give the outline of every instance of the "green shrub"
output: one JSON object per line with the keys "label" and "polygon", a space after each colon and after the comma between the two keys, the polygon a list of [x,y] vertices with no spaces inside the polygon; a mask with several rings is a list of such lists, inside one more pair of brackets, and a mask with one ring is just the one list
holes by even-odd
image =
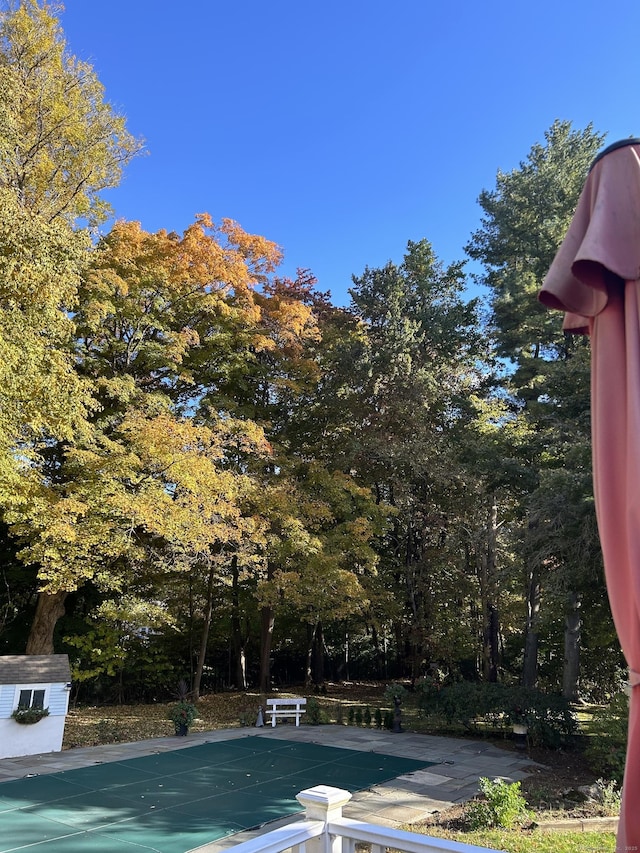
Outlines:
{"label": "green shrub", "polygon": [[557,748],[568,744],[577,727],[577,723],[568,701],[561,696],[545,693],[516,686],[482,682],[459,682],[436,689],[430,681],[417,684],[418,704],[423,715],[443,717],[448,723],[460,725],[475,733],[489,729],[508,730],[514,722],[527,725],[529,739],[532,744]]}
{"label": "green shrub", "polygon": [[348,714],[348,724],[350,725],[354,725],[355,719],[355,709],[352,705],[349,709]]}
{"label": "green shrub", "polygon": [[494,827],[509,829],[517,823],[521,823],[531,819],[532,813],[527,809],[526,802],[520,791],[520,782],[510,783],[500,779],[490,780],[482,776],[479,781],[480,790],[485,799],[472,801],[466,806],[465,814],[471,829],[475,830]]}
{"label": "green shrub", "polygon": [[623,691],[614,696],[608,705],[599,709],[594,713],[591,721],[589,742],[586,751],[586,757],[594,772],[608,779],[614,780],[620,785],[622,784],[627,745],[629,704],[628,696]]}
{"label": "green shrub", "polygon": [[306,716],[305,718],[308,725],[319,725],[328,722],[327,715],[325,711],[321,707],[317,699],[313,698],[308,698],[306,705]]}
{"label": "green shrub", "polygon": [[257,717],[257,714],[254,714],[252,710],[246,709],[241,709],[239,713],[239,723],[241,727],[248,727],[253,725]]}
{"label": "green shrub", "polygon": [[596,782],[598,801],[601,804],[604,814],[608,816],[616,816],[620,814],[621,802],[621,791],[614,780],[607,781],[599,777]]}
{"label": "green shrub", "polygon": [[364,723],[364,724],[368,729],[371,725],[372,717],[370,708],[367,706],[364,711],[363,719]]}
{"label": "green shrub", "polygon": [[443,683],[429,676],[419,679],[416,683],[415,690],[418,706],[422,713],[426,715],[436,713],[439,706],[438,701],[440,693],[443,688]]}
{"label": "green shrub", "polygon": [[402,704],[409,696],[409,691],[402,684],[392,683],[385,688],[384,696],[386,701],[390,703],[394,703],[396,696]]}
{"label": "green shrub", "polygon": [[499,685],[489,683],[464,681],[448,685],[436,691],[430,682],[419,682],[418,687],[418,705],[422,713],[427,716],[443,716],[449,724],[460,724],[469,730],[476,731],[480,722],[490,717],[502,708],[508,705],[508,699]]}
{"label": "green shrub", "polygon": [[386,710],[384,713],[383,724],[384,728],[389,731],[393,730],[394,717],[394,713],[390,710]]}
{"label": "green shrub", "polygon": [[193,723],[197,715],[197,709],[195,704],[187,700],[182,699],[170,708],[168,714],[168,718],[173,721],[176,731],[182,726],[189,728]]}
{"label": "green shrub", "polygon": [[554,748],[561,748],[572,744],[572,736],[577,732],[577,720],[568,700],[560,695],[548,694],[539,691],[516,688],[516,698],[520,695],[524,709],[524,722],[527,726],[529,741],[535,746],[544,746]]}
{"label": "green shrub", "polygon": [[375,711],[374,716],[375,726],[377,729],[381,729],[383,725],[383,717],[381,709],[377,708]]}
{"label": "green shrub", "polygon": [[124,740],[122,728],[116,721],[105,719],[100,719],[95,726],[96,736],[96,743],[103,744],[112,743],[116,743]]}
{"label": "green shrub", "polygon": [[361,707],[357,707],[356,711],[355,712],[355,725],[359,727],[361,727],[363,722],[363,711]]}

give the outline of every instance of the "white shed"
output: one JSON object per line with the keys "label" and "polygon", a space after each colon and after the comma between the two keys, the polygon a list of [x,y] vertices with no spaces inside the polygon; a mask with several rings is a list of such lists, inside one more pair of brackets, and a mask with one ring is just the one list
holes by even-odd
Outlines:
{"label": "white shed", "polygon": [[[68,656],[63,654],[50,655],[20,655],[0,656],[0,758],[5,758],[61,751],[66,715],[68,710],[71,674]],[[16,722],[12,715],[18,709],[48,709],[49,714],[35,723],[25,724]]]}

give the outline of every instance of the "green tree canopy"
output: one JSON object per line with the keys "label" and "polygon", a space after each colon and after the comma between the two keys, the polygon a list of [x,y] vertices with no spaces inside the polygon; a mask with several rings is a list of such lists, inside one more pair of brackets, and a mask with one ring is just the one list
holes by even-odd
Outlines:
{"label": "green tree canopy", "polygon": [[[592,496],[589,409],[589,362],[588,341],[562,333],[562,314],[546,310],[537,300],[538,291],[568,228],[590,166],[605,138],[589,125],[581,131],[573,128],[570,122],[556,121],[545,134],[544,143],[535,144],[519,167],[508,173],[498,172],[495,190],[481,192],[479,202],[484,214],[481,228],[473,234],[467,248],[469,255],[483,264],[484,272],[477,278],[490,289],[493,329],[499,354],[511,364],[505,387],[505,401],[510,400],[510,422],[521,421],[517,457],[529,466],[529,477],[520,480],[529,493],[522,496],[522,528],[512,528],[523,565],[527,591],[526,643],[524,677],[529,686],[535,682],[538,635],[541,609],[556,610],[556,624],[562,624],[564,607],[578,607],[576,593],[596,584],[604,595],[597,542],[594,538],[595,522]],[[575,612],[566,618],[578,619]]]}

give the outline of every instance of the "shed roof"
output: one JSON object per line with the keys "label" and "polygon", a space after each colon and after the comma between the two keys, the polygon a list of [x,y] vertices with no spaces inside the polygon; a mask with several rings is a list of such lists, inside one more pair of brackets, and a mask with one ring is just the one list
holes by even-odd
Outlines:
{"label": "shed roof", "polygon": [[53,655],[12,655],[0,656],[0,684],[64,683],[68,683],[71,679],[71,675],[68,654],[55,654]]}

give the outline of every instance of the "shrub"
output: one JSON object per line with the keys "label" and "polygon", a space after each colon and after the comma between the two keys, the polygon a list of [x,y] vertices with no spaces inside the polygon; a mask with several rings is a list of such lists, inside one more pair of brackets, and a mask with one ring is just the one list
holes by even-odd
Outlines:
{"label": "shrub", "polygon": [[599,777],[596,782],[598,802],[601,804],[604,814],[608,816],[615,816],[619,815],[621,806],[621,791],[614,780],[607,781]]}
{"label": "shrub", "polygon": [[96,743],[102,744],[119,742],[125,739],[123,735],[123,731],[121,726],[116,721],[107,719],[100,719],[96,726]]}
{"label": "shrub", "polygon": [[461,725],[470,731],[477,733],[487,728],[506,730],[515,722],[527,725],[529,739],[532,744],[557,748],[568,744],[577,727],[575,717],[567,700],[560,696],[514,686],[482,682],[458,682],[435,690],[431,683],[418,684],[418,703],[422,714],[444,717],[448,723]]}
{"label": "shrub", "polygon": [[490,717],[508,704],[506,696],[502,693],[500,685],[489,683],[464,681],[448,685],[436,691],[430,682],[425,681],[418,684],[418,704],[422,713],[428,716],[432,715],[443,716],[449,724],[457,723],[472,731],[477,731],[479,722]]}
{"label": "shrub", "polygon": [[367,706],[365,709],[363,717],[364,724],[368,729],[371,725],[372,717],[370,708]]}
{"label": "shrub", "polygon": [[415,693],[417,697],[418,706],[424,714],[435,712],[438,706],[438,698],[443,686],[441,681],[429,676],[425,676],[417,681],[415,687]]}
{"label": "shrub", "polygon": [[197,708],[192,702],[181,700],[169,709],[168,717],[174,724],[176,731],[182,726],[186,726],[187,730],[191,726],[197,715]]}
{"label": "shrub", "polygon": [[614,696],[609,704],[596,711],[593,716],[590,727],[590,735],[586,753],[587,759],[594,772],[608,779],[613,779],[620,785],[622,784],[627,745],[629,704],[628,696],[623,691]]}
{"label": "shrub", "polygon": [[239,715],[239,723],[241,727],[247,727],[253,725],[257,717],[257,714],[253,714],[251,710],[245,708],[240,710]]}
{"label": "shrub", "polygon": [[375,728],[381,729],[383,724],[383,718],[381,709],[377,708],[374,713]]}
{"label": "shrub", "polygon": [[532,817],[531,812],[527,809],[526,802],[520,791],[520,782],[510,783],[500,779],[490,780],[482,776],[479,781],[480,790],[485,799],[483,801],[475,800],[469,803],[466,808],[466,817],[472,830],[496,827],[509,829],[516,823],[522,823]]}
{"label": "shrub", "polygon": [[535,690],[525,690],[521,688],[516,688],[516,699],[520,698],[525,713],[523,719],[528,728],[528,736],[531,744],[555,748],[566,746],[572,744],[572,737],[577,730],[577,721],[568,700],[560,695],[548,694]]}
{"label": "shrub", "polygon": [[392,731],[394,722],[394,713],[390,710],[386,710],[384,713],[383,725],[386,730]]}
{"label": "shrub", "polygon": [[386,701],[390,703],[394,703],[396,697],[402,702],[406,700],[409,695],[409,691],[402,684],[392,683],[385,688],[384,696]]}
{"label": "shrub", "polygon": [[317,699],[313,698],[307,699],[306,710],[306,722],[311,725],[319,725],[327,722],[327,715],[320,705]]}
{"label": "shrub", "polygon": [[359,727],[361,727],[363,722],[363,713],[362,708],[358,706],[355,712],[355,725]]}

